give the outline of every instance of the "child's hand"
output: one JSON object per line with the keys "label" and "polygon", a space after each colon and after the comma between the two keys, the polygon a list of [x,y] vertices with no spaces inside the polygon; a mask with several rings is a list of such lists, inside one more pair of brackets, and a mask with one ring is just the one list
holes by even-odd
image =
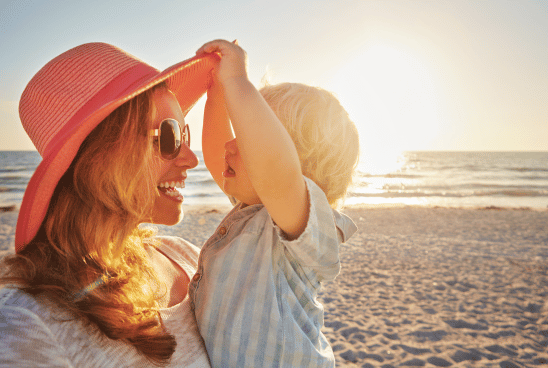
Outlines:
{"label": "child's hand", "polygon": [[223,40],[215,40],[205,44],[199,49],[196,52],[197,55],[215,52],[221,55],[221,59],[219,64],[216,68],[216,76],[217,81],[223,84],[229,80],[235,78],[248,78],[247,73],[247,56],[244,50],[238,46],[237,41],[233,43]]}

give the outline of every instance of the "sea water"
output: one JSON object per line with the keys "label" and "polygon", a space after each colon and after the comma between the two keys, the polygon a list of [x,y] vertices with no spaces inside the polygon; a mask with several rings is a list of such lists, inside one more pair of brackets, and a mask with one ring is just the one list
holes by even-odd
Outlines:
{"label": "sea water", "polygon": [[429,205],[449,207],[513,207],[548,208],[548,152],[444,152],[428,151],[426,152],[403,152],[385,169],[367,164],[376,159],[365,157],[361,160],[355,184],[351,189],[346,201],[346,205],[365,204],[384,204],[397,203],[413,205]]}
{"label": "sea water", "polygon": [[[426,151],[424,152],[403,152],[389,162],[382,165],[374,165],[379,160],[374,155],[362,157],[352,186],[345,201],[345,206],[390,204],[427,205],[450,207],[525,207],[546,209],[548,205],[548,152],[446,152]],[[31,176],[41,159],[37,151],[0,151],[0,206],[20,205],[24,191]],[[186,204],[196,205],[229,204],[228,199],[217,186],[204,164],[201,151],[195,151],[200,161],[196,168],[188,171],[186,186],[183,190]]]}

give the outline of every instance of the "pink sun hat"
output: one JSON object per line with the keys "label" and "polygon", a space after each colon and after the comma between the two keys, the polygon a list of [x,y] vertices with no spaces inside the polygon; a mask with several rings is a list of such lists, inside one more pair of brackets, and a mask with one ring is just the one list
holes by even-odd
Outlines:
{"label": "pink sun hat", "polygon": [[206,92],[212,81],[211,72],[219,59],[213,54],[191,58],[174,65],[163,71],[158,70],[120,49],[105,43],[88,43],[76,47],[58,56],[45,65],[31,80],[26,87],[20,99],[19,108],[20,119],[24,128],[42,157],[41,161],[28,183],[20,209],[16,228],[15,249],[18,253],[34,238],[44,218],[57,183],[69,167],[77,153],[81,144],[92,130],[112,112],[124,103],[139,94],[164,81],[176,97],[185,116],[198,99]]}

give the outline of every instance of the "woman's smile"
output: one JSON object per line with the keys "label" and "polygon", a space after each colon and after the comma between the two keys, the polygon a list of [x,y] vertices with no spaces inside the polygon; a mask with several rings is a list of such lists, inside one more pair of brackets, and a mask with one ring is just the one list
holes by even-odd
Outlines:
{"label": "woman's smile", "polygon": [[168,181],[160,183],[158,187],[158,191],[162,194],[166,196],[171,200],[178,202],[183,202],[184,198],[181,191],[185,186],[184,179],[177,181]]}

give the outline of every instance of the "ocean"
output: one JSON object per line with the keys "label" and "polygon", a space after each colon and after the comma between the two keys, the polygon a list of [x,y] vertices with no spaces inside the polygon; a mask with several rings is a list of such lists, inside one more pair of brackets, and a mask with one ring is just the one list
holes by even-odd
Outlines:
{"label": "ocean", "polygon": [[[366,157],[362,158],[358,167],[354,185],[350,189],[345,202],[345,206],[399,204],[450,207],[502,207],[547,209],[548,205],[548,152],[447,152],[425,151],[423,152],[404,152],[391,158],[384,157],[380,160]],[[41,159],[37,151],[0,151],[0,207],[20,204],[27,184],[33,172]],[[228,199],[217,186],[206,168],[200,151],[195,151],[201,162],[195,169],[189,171],[184,191],[185,203],[195,205],[229,204]]]}

